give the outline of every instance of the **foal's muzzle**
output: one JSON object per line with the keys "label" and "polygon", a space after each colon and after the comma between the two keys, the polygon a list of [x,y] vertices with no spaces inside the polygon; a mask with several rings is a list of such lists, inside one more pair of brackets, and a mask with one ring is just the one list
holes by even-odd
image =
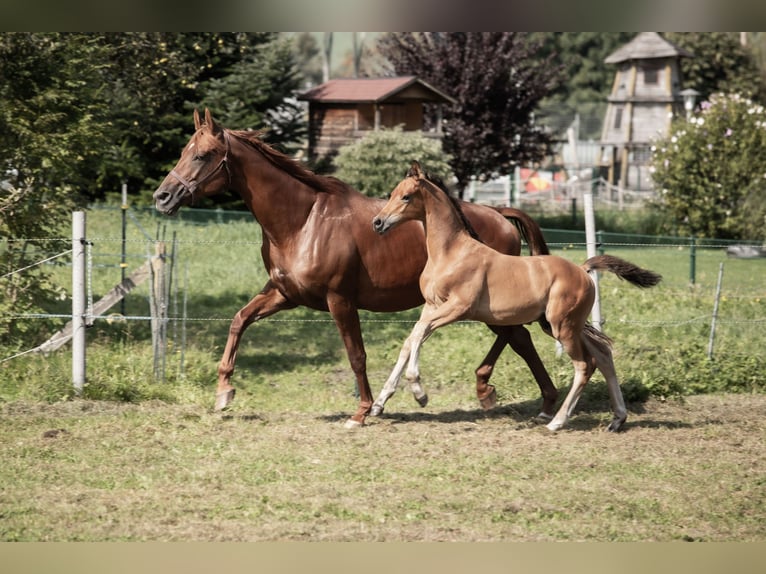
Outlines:
{"label": "foal's muzzle", "polygon": [[382,235],[386,232],[387,228],[385,224],[384,220],[379,217],[375,217],[372,222],[373,228],[377,233]]}

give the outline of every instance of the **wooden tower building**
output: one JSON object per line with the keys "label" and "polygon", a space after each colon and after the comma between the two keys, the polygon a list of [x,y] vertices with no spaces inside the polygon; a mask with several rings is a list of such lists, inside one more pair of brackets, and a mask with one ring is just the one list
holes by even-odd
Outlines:
{"label": "wooden tower building", "polygon": [[673,116],[683,112],[682,81],[679,62],[681,57],[692,57],[692,54],[675,45],[654,32],[643,32],[607,57],[604,63],[617,65],[617,69],[602,128],[602,164],[608,166],[610,182],[624,188],[639,190],[651,189],[652,185],[648,170],[651,140],[667,134]]}

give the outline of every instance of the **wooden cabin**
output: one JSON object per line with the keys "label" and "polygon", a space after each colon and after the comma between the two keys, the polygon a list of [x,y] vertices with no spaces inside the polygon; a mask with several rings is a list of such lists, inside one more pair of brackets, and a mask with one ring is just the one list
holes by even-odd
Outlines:
{"label": "wooden cabin", "polygon": [[602,130],[602,165],[608,166],[610,182],[625,188],[638,190],[651,188],[652,184],[648,169],[651,141],[658,137],[667,135],[673,117],[683,112],[682,82],[679,59],[693,55],[653,32],[643,32],[607,57],[604,63],[617,65],[617,69],[611,93],[609,97]]}
{"label": "wooden cabin", "polygon": [[[298,98],[309,103],[309,133],[308,156],[311,161],[335,154],[340,147],[358,140],[371,131],[402,126],[405,131],[422,131],[425,135],[442,138],[441,123],[441,105],[446,104],[455,104],[456,100],[414,76],[384,78],[334,79],[317,86],[301,94]],[[434,129],[424,130],[424,108],[425,104],[437,104],[437,117]]]}

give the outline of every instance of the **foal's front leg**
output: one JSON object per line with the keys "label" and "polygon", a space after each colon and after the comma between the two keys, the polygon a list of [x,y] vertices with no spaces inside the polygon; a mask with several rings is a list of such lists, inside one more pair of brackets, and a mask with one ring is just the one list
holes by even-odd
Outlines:
{"label": "foal's front leg", "polygon": [[397,388],[399,380],[410,355],[411,340],[412,334],[405,341],[399,355],[397,362],[385,383],[377,399],[373,404],[370,414],[372,416],[379,416],[384,410],[385,404],[388,400],[395,392]]}

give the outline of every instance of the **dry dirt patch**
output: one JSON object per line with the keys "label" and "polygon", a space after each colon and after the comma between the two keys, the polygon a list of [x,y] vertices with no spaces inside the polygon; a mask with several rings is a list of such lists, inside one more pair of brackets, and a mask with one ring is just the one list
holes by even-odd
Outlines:
{"label": "dry dirt patch", "polygon": [[553,435],[534,421],[534,405],[502,406],[487,414],[480,410],[398,407],[355,432],[345,431],[341,413],[252,412],[245,408],[222,415],[192,407],[156,403],[137,405],[77,401],[50,405],[14,403],[0,406],[1,445],[0,539],[7,540],[294,540],[413,541],[659,540],[752,541],[766,538],[766,462],[764,452],[766,397],[761,395],[693,396],[682,402],[650,401],[630,413],[626,431],[616,435],[604,431],[610,414],[584,404],[567,429]]}

